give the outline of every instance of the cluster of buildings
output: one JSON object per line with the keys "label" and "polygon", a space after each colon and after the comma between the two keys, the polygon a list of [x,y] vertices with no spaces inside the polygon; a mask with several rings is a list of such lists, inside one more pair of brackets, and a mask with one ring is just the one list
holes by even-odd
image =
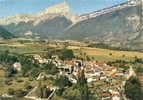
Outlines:
{"label": "cluster of buildings", "polygon": [[[84,69],[85,76],[87,80],[88,84],[89,83],[95,82],[102,81],[109,83],[112,86],[118,79],[122,79],[123,83],[124,83],[127,78],[127,76],[129,77],[130,75],[129,72],[124,72],[123,69],[112,66],[110,66],[103,62],[97,61],[86,61],[74,59],[74,60],[67,61],[63,61],[54,56],[53,59],[46,59],[39,56],[35,56],[35,59],[39,61],[39,63],[45,63],[49,61],[52,61],[56,66],[59,70],[59,74],[63,75],[67,75],[69,79],[72,83],[76,83],[78,81],[74,78],[77,77],[79,73],[79,70],[83,70]],[[118,88],[113,87],[115,88],[109,87],[105,88],[103,87],[102,89],[103,93],[101,93],[101,100],[105,100],[110,98],[110,100],[121,100],[121,95],[120,93],[122,88],[121,88],[122,86]],[[133,73],[132,70],[130,73]],[[75,77],[73,77],[74,75]]]}
{"label": "cluster of buildings", "polygon": [[[86,61],[74,59],[74,60],[67,61],[63,61],[54,56],[53,59],[47,59],[42,57],[38,55],[34,55],[34,59],[35,59],[40,63],[48,63],[49,61],[53,63],[59,70],[59,74],[62,75],[66,75],[72,83],[77,83],[77,80],[74,78],[77,77],[79,73],[79,70],[84,70],[84,73],[88,83],[96,82],[100,81],[104,81],[105,82],[111,86],[119,80],[123,83],[117,83],[121,85],[120,86],[114,87],[104,87],[100,90],[102,90],[101,96],[101,100],[106,100],[110,98],[110,100],[120,100],[121,95],[120,93],[124,84],[121,84],[126,82],[125,81],[131,76],[134,75],[134,72],[132,68],[130,68],[130,71],[123,72],[125,71],[121,68],[119,68],[112,66],[110,66],[103,62],[97,61]],[[21,70],[21,66],[20,63],[16,63],[12,66],[19,71]],[[43,75],[39,75],[38,79],[40,79],[42,76]],[[74,75],[75,77],[73,77]]]}

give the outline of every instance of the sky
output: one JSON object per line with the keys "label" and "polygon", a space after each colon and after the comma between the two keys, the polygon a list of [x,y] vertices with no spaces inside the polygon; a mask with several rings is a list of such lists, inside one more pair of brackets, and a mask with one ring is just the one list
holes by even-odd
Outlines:
{"label": "sky", "polygon": [[[63,2],[65,0],[0,0],[0,17],[12,16],[16,14],[23,13],[37,13],[43,10],[49,6],[52,5]],[[74,13],[80,14],[87,13],[94,11],[95,11],[105,8],[121,3],[126,1],[128,0],[67,0],[70,7],[70,11]]]}

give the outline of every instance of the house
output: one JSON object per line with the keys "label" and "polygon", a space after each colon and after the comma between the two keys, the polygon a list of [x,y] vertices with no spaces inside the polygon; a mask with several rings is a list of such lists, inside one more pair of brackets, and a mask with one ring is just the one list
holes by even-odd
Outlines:
{"label": "house", "polygon": [[143,74],[140,75],[138,75],[138,77],[141,82],[143,88]]}
{"label": "house", "polygon": [[111,100],[111,94],[107,92],[105,92],[100,95],[101,99],[102,100]]}
{"label": "house", "polygon": [[118,91],[114,90],[112,90],[111,93],[111,97],[112,99],[110,100],[120,100],[120,93]]}
{"label": "house", "polygon": [[128,79],[133,76],[136,76],[136,74],[133,68],[131,67],[133,66],[130,66],[128,76],[127,74],[127,79]]}
{"label": "house", "polygon": [[74,62],[72,61],[65,61],[63,62],[59,60],[60,61],[54,61],[55,66],[56,65],[60,72],[60,74],[71,74],[73,72],[74,68]]}
{"label": "house", "polygon": [[60,58],[59,57],[58,55],[52,55],[52,57],[51,58],[56,60]]}
{"label": "house", "polygon": [[34,55],[34,59],[38,61],[40,63],[48,63],[48,60],[44,58],[43,58],[39,55]]}
{"label": "house", "polygon": [[120,93],[115,89],[108,89],[110,90],[105,90],[101,95],[101,100],[121,100],[120,95]]}
{"label": "house", "polygon": [[17,62],[13,64],[13,66],[14,70],[19,71],[21,71],[22,68],[21,63]]}

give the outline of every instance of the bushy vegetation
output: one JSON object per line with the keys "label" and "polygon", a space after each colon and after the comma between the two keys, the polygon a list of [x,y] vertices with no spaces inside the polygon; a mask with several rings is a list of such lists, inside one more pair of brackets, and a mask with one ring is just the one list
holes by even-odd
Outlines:
{"label": "bushy vegetation", "polygon": [[40,82],[39,83],[37,91],[36,89],[36,94],[38,98],[48,98],[52,91],[48,88],[46,87],[48,86],[44,85]]}
{"label": "bushy vegetation", "polygon": [[67,89],[66,89],[63,94],[63,96],[62,94],[63,98],[65,98],[67,100],[81,100],[81,98],[80,91],[75,87],[71,87]]}
{"label": "bushy vegetation", "polygon": [[85,77],[84,69],[83,71],[82,69],[80,73],[78,73],[77,84],[77,88],[80,92],[80,94],[81,96],[80,95],[81,100],[89,100],[89,92],[87,83],[87,79]]}
{"label": "bushy vegetation", "polygon": [[69,81],[68,77],[61,75],[63,76],[57,76],[56,80],[54,82],[55,85],[61,88],[68,87],[66,86],[71,86],[73,84]]}
{"label": "bushy vegetation", "polygon": [[[61,60],[71,60],[72,59],[75,58],[75,55],[74,55],[73,50],[67,49],[67,48],[63,48],[63,49],[52,50],[52,51],[50,51],[50,52],[48,55],[52,56],[52,55],[58,55]],[[53,54],[51,55],[51,54]]]}
{"label": "bushy vegetation", "polygon": [[138,78],[134,77],[130,77],[129,81],[128,79],[125,85],[125,91],[126,97],[130,99],[131,100],[142,100],[143,96],[143,92],[141,86],[141,84]]}
{"label": "bushy vegetation", "polygon": [[[55,65],[51,62],[42,64],[38,63],[39,62],[32,57],[33,56],[28,56],[17,54],[13,54],[8,51],[3,51],[5,52],[1,52],[0,55],[0,62],[3,66],[6,72],[6,75],[4,76],[8,77],[12,77],[17,74],[22,74],[22,76],[27,77],[34,77],[34,78],[38,76],[40,72],[44,72],[48,74],[55,74],[59,71],[58,70]],[[17,72],[18,71],[14,70],[13,65],[15,62],[19,62],[20,63],[22,68],[21,69],[21,73],[17,73]]]}
{"label": "bushy vegetation", "polygon": [[128,64],[132,63],[124,60],[117,60],[115,61],[110,62],[112,61],[107,62],[107,64],[111,66],[115,66],[119,68],[124,68],[122,69],[126,70],[130,67],[129,66]]}
{"label": "bushy vegetation", "polygon": [[74,58],[74,54],[72,50],[67,49],[63,49],[61,53],[60,59],[65,60],[70,60]]}
{"label": "bushy vegetation", "polygon": [[56,66],[54,66],[56,65],[51,62],[47,62],[49,63],[45,63],[41,64],[40,69],[41,67],[41,71],[42,69],[45,73],[46,71],[46,74],[50,74],[54,75],[58,73],[58,70]]}
{"label": "bushy vegetation", "polygon": [[135,70],[137,74],[143,74],[143,64],[142,66],[141,64],[137,66],[136,70]]}
{"label": "bushy vegetation", "polygon": [[119,68],[124,68],[122,69],[126,70],[130,67],[128,66],[132,66],[135,70],[137,74],[139,73],[143,73],[143,69],[142,71],[143,67],[143,63],[139,61],[141,60],[139,59],[135,57],[135,58],[129,61],[125,60],[120,60],[110,61],[106,63],[111,66],[115,66]]}
{"label": "bushy vegetation", "polygon": [[93,44],[89,44],[88,47],[92,47],[106,49],[114,50],[125,51],[136,51],[138,50],[134,50],[129,48],[115,47],[111,46],[107,44],[101,43],[95,43]]}

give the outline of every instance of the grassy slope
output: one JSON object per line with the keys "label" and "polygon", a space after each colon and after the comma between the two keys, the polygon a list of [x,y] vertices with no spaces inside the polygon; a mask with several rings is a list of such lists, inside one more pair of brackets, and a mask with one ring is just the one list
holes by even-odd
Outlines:
{"label": "grassy slope", "polygon": [[[80,52],[85,53],[89,56],[96,58],[94,59],[96,60],[103,61],[107,62],[105,61],[111,61],[120,59],[129,60],[133,58],[134,57],[136,57],[143,58],[143,53],[139,52],[129,51],[120,51],[112,50],[104,49],[96,48],[92,48],[84,47],[86,48],[79,49],[75,49],[76,54],[79,56]],[[69,48],[71,48],[70,46]],[[111,54],[113,55],[110,55]]]}
{"label": "grassy slope", "polygon": [[[124,60],[129,59],[127,60],[131,59],[136,56],[140,58],[143,58],[143,53],[139,52],[127,51],[120,51],[112,50],[104,49],[96,48],[92,48],[86,47],[80,48],[77,46],[70,46],[67,48],[73,49],[75,53],[75,54],[79,56],[80,53],[83,52],[81,53],[86,53],[88,56],[93,57],[96,59],[94,60],[108,61],[120,59],[126,59]],[[17,53],[22,53],[20,54],[27,53],[33,53],[31,54],[39,53],[37,54],[41,53],[48,52],[47,49],[49,46],[52,47],[54,46],[51,43],[50,45],[45,43],[25,43],[21,44],[16,42],[12,42],[8,41],[8,44],[0,44],[0,51],[9,50],[10,52]],[[56,46],[55,44],[55,48],[62,48],[65,46],[60,45]]]}

